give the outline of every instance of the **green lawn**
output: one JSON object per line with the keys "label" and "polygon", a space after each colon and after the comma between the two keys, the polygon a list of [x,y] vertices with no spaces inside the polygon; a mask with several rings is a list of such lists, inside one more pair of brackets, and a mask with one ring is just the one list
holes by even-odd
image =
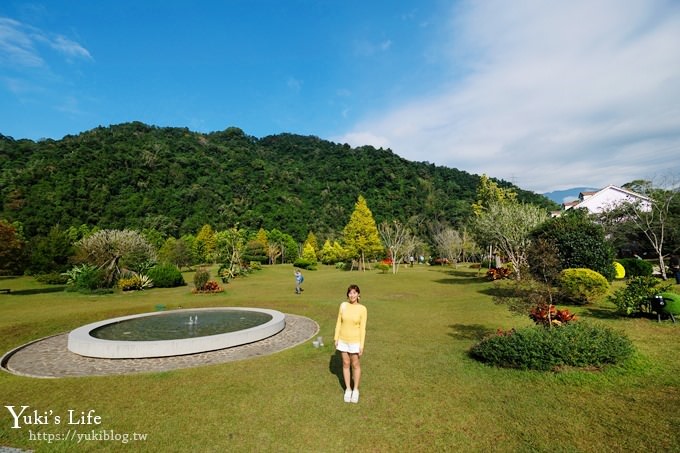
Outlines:
{"label": "green lawn", "polygon": [[[13,289],[12,295],[0,295],[0,354],[29,341],[62,332],[96,320],[153,310],[157,303],[168,307],[257,306],[310,317],[319,323],[326,347],[314,350],[310,342],[270,356],[212,366],[159,373],[120,376],[54,379],[26,378],[0,371],[0,398],[3,405],[30,406],[30,411],[62,416],[62,423],[11,428],[13,421],[7,408],[0,410],[0,445],[40,451],[429,451],[680,451],[680,325],[647,319],[625,319],[615,316],[609,303],[573,309],[583,317],[626,331],[638,350],[636,357],[624,366],[597,371],[546,373],[491,368],[468,358],[466,351],[484,335],[498,329],[531,324],[530,320],[510,315],[506,308],[491,303],[491,285],[469,268],[403,267],[397,275],[375,272],[342,272],[329,267],[305,272],[304,294],[295,296],[293,268],[284,265],[268,268],[227,284],[225,293],[214,295],[192,295],[189,287],[99,296],[56,292],[27,278],[0,279],[0,287]],[[344,404],[336,356],[330,346],[338,307],[350,282],[359,284],[369,315],[360,404]],[[69,428],[85,433],[104,431],[109,434],[146,433],[146,441],[85,441],[79,444],[30,440],[31,434],[65,434]],[[102,424],[66,426],[68,409],[78,414],[94,409]]]}

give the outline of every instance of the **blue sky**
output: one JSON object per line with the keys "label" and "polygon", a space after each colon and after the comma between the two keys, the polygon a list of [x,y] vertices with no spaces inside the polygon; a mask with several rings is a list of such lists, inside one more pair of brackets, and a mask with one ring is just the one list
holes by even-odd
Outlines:
{"label": "blue sky", "polygon": [[577,186],[603,187],[633,180],[680,176],[680,2],[672,0],[625,0],[585,0],[391,1],[235,0],[213,1],[7,1],[0,3],[0,133],[17,138],[60,138],[96,127],[132,121],[211,132],[235,126],[256,137],[286,132],[317,136],[336,142],[389,148],[408,160],[429,162],[513,181],[522,188],[542,192]]}

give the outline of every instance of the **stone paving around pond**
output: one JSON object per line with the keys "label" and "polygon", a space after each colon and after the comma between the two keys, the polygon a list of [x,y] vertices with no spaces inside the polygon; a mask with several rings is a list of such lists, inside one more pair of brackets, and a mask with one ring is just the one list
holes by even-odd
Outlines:
{"label": "stone paving around pond", "polygon": [[293,347],[311,339],[319,332],[319,324],[308,318],[290,314],[285,315],[286,326],[281,332],[264,340],[244,345],[215,351],[179,356],[156,358],[132,359],[107,359],[84,357],[71,352],[67,348],[68,333],[45,338],[25,345],[6,354],[1,361],[2,368],[17,375],[45,378],[115,375],[151,372],[159,372],[199,366],[217,364],[271,354]]}

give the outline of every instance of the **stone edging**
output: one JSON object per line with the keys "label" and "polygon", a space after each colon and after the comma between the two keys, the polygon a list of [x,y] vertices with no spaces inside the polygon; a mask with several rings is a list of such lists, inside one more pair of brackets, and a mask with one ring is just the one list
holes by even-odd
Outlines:
{"label": "stone edging", "polygon": [[49,378],[116,375],[152,372],[158,372],[223,363],[271,354],[296,346],[314,337],[319,331],[319,326],[314,320],[297,315],[285,314],[286,326],[281,332],[261,341],[215,351],[171,357],[132,359],[107,359],[84,357],[71,352],[67,348],[68,333],[60,334],[36,340],[14,349],[5,354],[0,361],[0,368],[17,375],[39,378]]}

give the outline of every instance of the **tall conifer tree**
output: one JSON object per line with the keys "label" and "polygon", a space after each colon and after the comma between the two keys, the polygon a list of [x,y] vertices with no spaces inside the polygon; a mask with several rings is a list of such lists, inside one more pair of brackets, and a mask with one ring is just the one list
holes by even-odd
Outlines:
{"label": "tall conifer tree", "polygon": [[360,269],[365,270],[365,264],[366,258],[371,258],[383,252],[384,250],[375,221],[364,197],[359,195],[355,208],[348,222],[343,231],[345,247],[350,256],[358,259]]}

